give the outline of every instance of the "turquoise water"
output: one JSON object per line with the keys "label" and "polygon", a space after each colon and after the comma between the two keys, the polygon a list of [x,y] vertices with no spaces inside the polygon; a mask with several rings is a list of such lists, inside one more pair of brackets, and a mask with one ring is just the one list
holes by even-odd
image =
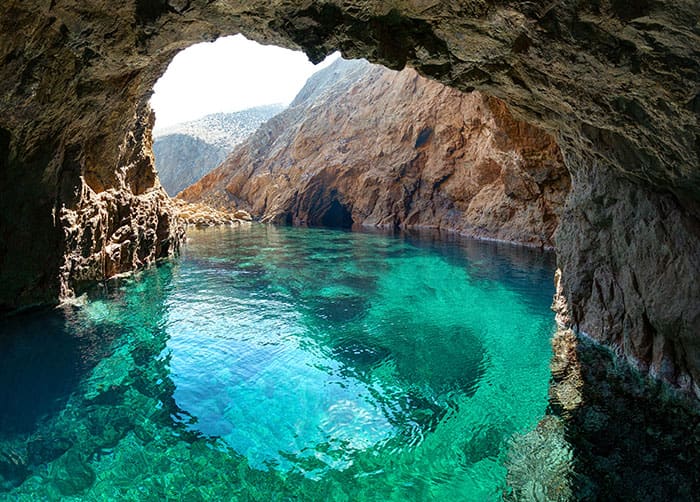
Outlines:
{"label": "turquoise water", "polygon": [[181,259],[92,291],[84,304],[7,318],[0,329],[0,497],[21,500],[500,500],[506,487],[505,461],[512,436],[532,430],[546,412],[549,377],[553,257],[536,251],[456,238],[390,236],[328,230],[253,226],[248,228],[193,231]]}

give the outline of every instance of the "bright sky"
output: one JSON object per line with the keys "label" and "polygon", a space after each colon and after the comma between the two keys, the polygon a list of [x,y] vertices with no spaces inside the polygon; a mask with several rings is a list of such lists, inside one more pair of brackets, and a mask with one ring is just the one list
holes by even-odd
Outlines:
{"label": "bright sky", "polygon": [[338,57],[338,53],[333,54],[317,66],[313,66],[304,53],[273,46],[264,46],[248,40],[241,35],[220,38],[212,43],[202,43],[191,46],[177,54],[162,77],[155,84],[151,104],[156,113],[156,129],[198,118],[211,113],[236,111],[260,105],[291,102],[311,74],[329,64]]}

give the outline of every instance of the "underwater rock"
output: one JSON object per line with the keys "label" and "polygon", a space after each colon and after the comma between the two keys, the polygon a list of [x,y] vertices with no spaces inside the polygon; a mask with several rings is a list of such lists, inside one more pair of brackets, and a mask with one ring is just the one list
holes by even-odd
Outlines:
{"label": "underwater rock", "polygon": [[71,448],[72,443],[69,439],[60,437],[35,437],[27,444],[28,462],[35,466],[45,464],[59,457]]}
{"label": "underwater rock", "polygon": [[573,493],[571,487],[572,479],[573,451],[565,438],[565,429],[563,420],[553,416],[547,416],[542,419],[534,430],[523,435],[514,436],[509,447],[506,463],[508,471],[506,481],[511,491],[505,495],[505,500],[532,500],[552,502],[566,502],[572,499]]}
{"label": "underwater rock", "polygon": [[78,495],[90,487],[96,481],[96,475],[94,471],[81,456],[80,454],[71,449],[52,465],[51,475],[55,484],[63,496],[73,496]]}
{"label": "underwater rock", "polygon": [[9,490],[14,487],[18,486],[29,476],[30,472],[24,460],[18,453],[11,450],[7,451],[4,450],[0,452],[0,492]]}
{"label": "underwater rock", "polygon": [[[611,351],[588,340],[577,340],[572,331],[560,330],[554,336],[553,374],[550,391],[550,408],[565,424],[567,440],[575,453],[571,486],[574,500],[598,500],[602,499],[640,501],[655,500],[693,500],[700,486],[700,475],[693,459],[700,458],[700,418],[695,407],[660,383],[619,361]],[[568,362],[561,365],[563,353]],[[561,390],[570,388],[571,394]]]}

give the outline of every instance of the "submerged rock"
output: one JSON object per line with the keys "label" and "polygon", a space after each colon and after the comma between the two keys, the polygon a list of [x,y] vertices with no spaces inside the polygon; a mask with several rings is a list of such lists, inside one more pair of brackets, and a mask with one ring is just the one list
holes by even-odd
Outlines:
{"label": "submerged rock", "polygon": [[513,438],[509,447],[506,465],[508,470],[507,482],[511,491],[505,496],[506,500],[518,500],[552,502],[567,502],[573,499],[572,481],[573,469],[573,451],[565,438],[565,430],[563,421],[557,417],[547,416],[542,419],[534,430],[522,435],[518,435]]}
{"label": "submerged rock", "polygon": [[96,475],[94,471],[82,457],[78,452],[70,451],[65,454],[56,462],[52,466],[52,471],[53,481],[63,496],[74,496],[80,494],[92,486],[96,479]]}
{"label": "submerged rock", "polygon": [[22,456],[17,452],[11,450],[7,452],[4,448],[0,453],[0,492],[9,490],[21,484],[29,476],[30,472]]}

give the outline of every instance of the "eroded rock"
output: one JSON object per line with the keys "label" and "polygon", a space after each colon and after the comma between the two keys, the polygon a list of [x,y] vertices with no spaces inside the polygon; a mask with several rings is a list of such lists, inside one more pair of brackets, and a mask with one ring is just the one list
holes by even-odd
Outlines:
{"label": "eroded rock", "polygon": [[221,211],[200,203],[190,203],[180,199],[174,199],[175,206],[177,215],[185,224],[199,227],[203,227],[225,225],[238,225],[244,223],[250,222],[252,218],[249,213],[243,210]]}
{"label": "eroded rock", "polygon": [[264,221],[340,227],[375,226],[397,228],[423,227],[450,230],[474,236],[552,248],[553,235],[570,183],[559,150],[553,138],[541,130],[514,119],[501,101],[476,93],[466,94],[422,77],[410,69],[397,72],[362,61],[338,61],[313,76],[288,109],[264,125],[253,136],[233,151],[219,168],[179,195],[189,201],[203,201],[225,208],[242,205]]}
{"label": "eroded rock", "polygon": [[[139,155],[148,142],[138,125],[154,83],[174,54],[189,44],[239,32],[257,40],[305,50],[315,62],[337,48],[350,58],[362,57],[398,69],[408,64],[420,73],[463,91],[477,89],[506,101],[516,116],[555,134],[573,183],[555,242],[563,275],[561,293],[573,325],[638,362],[655,361],[659,378],[694,389],[700,365],[697,272],[700,206],[700,92],[700,33],[698,29],[699,0],[534,2],[477,0],[424,2],[420,1],[338,0],[323,2],[282,0],[157,2],[134,0],[120,3],[63,1],[10,0],[0,5],[0,248],[0,305],[5,309],[33,303],[56,301],[65,281],[66,232],[59,214],[63,207],[76,212],[86,184],[96,195],[111,189],[140,197],[157,188],[151,160]],[[514,194],[528,187],[513,186]],[[636,267],[634,281],[628,268]]]}

